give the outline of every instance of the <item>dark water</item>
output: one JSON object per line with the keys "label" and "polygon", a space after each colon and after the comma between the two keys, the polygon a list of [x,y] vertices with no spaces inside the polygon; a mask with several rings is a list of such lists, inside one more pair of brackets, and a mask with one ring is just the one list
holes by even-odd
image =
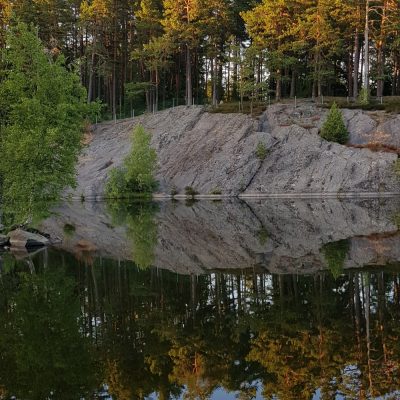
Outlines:
{"label": "dark water", "polygon": [[289,202],[162,204],[130,205],[106,211],[99,205],[82,205],[82,210],[76,207],[44,225],[53,234],[63,232],[63,243],[57,248],[44,249],[35,254],[6,252],[1,255],[0,300],[0,399],[83,399],[106,398],[121,399],[158,398],[207,399],[400,399],[400,236],[397,231],[398,203],[394,200],[365,202]]}

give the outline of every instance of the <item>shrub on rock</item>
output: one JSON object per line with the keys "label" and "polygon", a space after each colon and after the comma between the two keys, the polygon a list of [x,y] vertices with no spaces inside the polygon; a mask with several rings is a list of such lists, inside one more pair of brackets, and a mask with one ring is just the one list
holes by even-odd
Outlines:
{"label": "shrub on rock", "polygon": [[140,125],[134,129],[132,140],[132,149],[130,153],[125,159],[122,167],[111,170],[109,178],[105,189],[106,197],[111,198],[128,198],[132,196],[149,194],[156,189],[157,183],[154,177],[157,160],[156,151],[150,147],[150,134],[145,131],[143,127]]}
{"label": "shrub on rock", "polygon": [[320,135],[323,138],[329,141],[336,142],[341,144],[345,144],[349,139],[349,133],[344,123],[342,115],[336,104],[337,103],[333,103],[329,113],[327,119],[322,127]]}

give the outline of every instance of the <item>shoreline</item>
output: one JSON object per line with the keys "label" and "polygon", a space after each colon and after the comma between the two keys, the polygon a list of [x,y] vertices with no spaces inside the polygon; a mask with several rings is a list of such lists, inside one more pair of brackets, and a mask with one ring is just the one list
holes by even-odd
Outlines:
{"label": "shoreline", "polygon": [[104,202],[109,200],[116,201],[126,201],[149,200],[155,201],[178,200],[229,200],[252,199],[329,199],[336,198],[334,199],[363,198],[367,199],[384,198],[393,198],[400,197],[400,192],[313,192],[311,193],[249,193],[236,195],[222,194],[218,195],[210,194],[204,194],[188,195],[182,194],[172,195],[157,193],[147,197],[117,198],[112,199],[102,196],[104,195],[87,196],[83,199],[79,196],[71,196],[61,199],[63,201],[96,202]]}

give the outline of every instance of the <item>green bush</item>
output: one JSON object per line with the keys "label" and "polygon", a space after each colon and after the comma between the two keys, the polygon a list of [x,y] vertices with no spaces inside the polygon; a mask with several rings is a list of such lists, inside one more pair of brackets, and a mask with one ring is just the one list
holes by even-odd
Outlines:
{"label": "green bush", "polygon": [[185,195],[188,196],[193,197],[198,194],[198,192],[190,186],[186,186],[188,187],[185,187]]}
{"label": "green bush", "polygon": [[125,159],[121,168],[114,168],[111,172],[105,189],[106,197],[111,198],[127,198],[139,195],[148,194],[154,191],[157,187],[157,183],[154,177],[157,159],[155,150],[150,147],[150,143],[151,137],[140,124],[134,130],[132,140],[132,148],[131,152]]}
{"label": "green bush", "polygon": [[370,102],[370,96],[368,91],[367,88],[363,87],[362,87],[359,93],[358,98],[358,103],[361,105],[365,106],[369,104]]}
{"label": "green bush", "polygon": [[109,178],[107,182],[105,190],[108,198],[124,198],[129,195],[127,189],[128,185],[126,179],[126,173],[125,169],[121,168],[115,168],[110,171]]}
{"label": "green bush", "polygon": [[264,143],[260,142],[259,142],[256,149],[256,155],[259,159],[263,161],[266,158],[267,154],[267,149]]}
{"label": "green bush", "polygon": [[400,178],[400,159],[397,159],[394,164],[394,170],[397,176]]}
{"label": "green bush", "polygon": [[210,193],[212,195],[222,195],[222,191],[218,188],[215,188],[211,190]]}
{"label": "green bush", "polygon": [[321,130],[321,137],[329,141],[336,142],[341,144],[345,144],[349,138],[349,133],[344,123],[342,115],[336,104],[337,103],[333,103],[329,113],[326,121],[323,126]]}

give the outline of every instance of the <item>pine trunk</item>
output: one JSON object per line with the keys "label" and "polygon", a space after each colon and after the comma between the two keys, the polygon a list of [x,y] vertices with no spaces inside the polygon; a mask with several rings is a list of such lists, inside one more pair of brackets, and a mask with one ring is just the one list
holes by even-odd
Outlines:
{"label": "pine trunk", "polygon": [[186,105],[188,106],[192,105],[192,96],[193,98],[192,91],[192,84],[191,63],[191,57],[189,45],[188,43],[186,46]]}
{"label": "pine trunk", "polygon": [[369,0],[367,0],[366,3],[365,29],[364,38],[364,67],[363,86],[368,92],[369,94]]}
{"label": "pine trunk", "polygon": [[360,58],[360,39],[358,29],[356,29],[354,41],[354,55],[353,76],[353,91],[352,96],[357,99],[359,90],[358,91],[359,85],[358,87],[359,80]]}

